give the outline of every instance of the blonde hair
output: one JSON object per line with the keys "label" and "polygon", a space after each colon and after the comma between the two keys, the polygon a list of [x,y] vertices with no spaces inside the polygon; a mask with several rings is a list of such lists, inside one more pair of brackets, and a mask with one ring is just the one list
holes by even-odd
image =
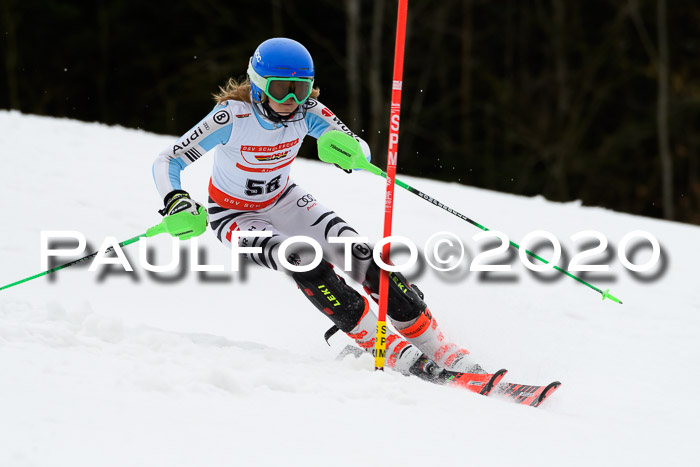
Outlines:
{"label": "blonde hair", "polygon": [[[233,100],[251,103],[251,87],[249,78],[247,77],[243,80],[237,80],[230,77],[223,87],[219,86],[219,92],[212,95],[215,101],[220,104],[228,100]],[[313,87],[310,97],[311,98],[317,99],[320,93],[319,87]],[[268,98],[263,93],[263,95],[263,102]]]}

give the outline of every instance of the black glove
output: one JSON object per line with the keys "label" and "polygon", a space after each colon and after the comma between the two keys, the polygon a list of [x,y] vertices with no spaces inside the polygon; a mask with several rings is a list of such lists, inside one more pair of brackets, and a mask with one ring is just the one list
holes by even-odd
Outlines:
{"label": "black glove", "polygon": [[164,197],[164,203],[165,207],[161,210],[157,211],[163,216],[172,215],[183,211],[187,211],[194,215],[198,215],[201,205],[191,199],[188,193],[183,190],[174,190]]}
{"label": "black glove", "polygon": [[351,169],[345,169],[340,166],[341,165],[335,164],[334,164],[336,167],[340,169],[349,174],[353,172],[353,170]]}

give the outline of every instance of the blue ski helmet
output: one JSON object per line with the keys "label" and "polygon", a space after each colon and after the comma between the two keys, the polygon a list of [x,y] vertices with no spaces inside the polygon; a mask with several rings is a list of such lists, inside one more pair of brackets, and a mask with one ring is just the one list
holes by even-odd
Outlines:
{"label": "blue ski helmet", "polygon": [[[314,79],[314,66],[312,58],[307,49],[297,41],[286,38],[273,38],[265,41],[258,46],[250,62],[250,66],[260,77],[286,77]],[[265,91],[254,83],[251,76],[251,90],[254,101],[261,102]]]}

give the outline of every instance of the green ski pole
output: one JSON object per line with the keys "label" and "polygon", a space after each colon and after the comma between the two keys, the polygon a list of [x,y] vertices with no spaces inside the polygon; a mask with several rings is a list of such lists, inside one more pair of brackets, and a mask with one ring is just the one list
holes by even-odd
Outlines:
{"label": "green ski pole", "polygon": [[[168,233],[183,240],[200,235],[206,230],[207,224],[207,216],[206,211],[203,207],[199,207],[199,215],[195,216],[188,212],[182,212],[169,216],[165,217],[161,223],[148,229],[146,233],[131,238],[118,244],[120,248],[136,242],[145,237],[151,237],[164,233]],[[0,291],[29,281],[81,263],[96,257],[99,252],[95,252],[91,254],[73,261],[42,272],[1,287]],[[109,252],[114,251],[114,247],[110,247],[104,251]]]}
{"label": "green ski pole", "polygon": [[[386,173],[366,160],[358,142],[348,134],[338,131],[330,131],[321,136],[318,141],[318,153],[321,160],[328,163],[335,164],[344,169],[361,169],[386,178]],[[396,184],[433,205],[437,206],[484,231],[491,230],[415,188],[395,178]],[[603,301],[607,298],[622,305],[621,300],[612,295],[608,289],[604,291],[563,269],[553,264],[554,269],[568,276],[601,294]],[[546,260],[528,250],[523,250],[529,255],[546,264],[551,264]],[[521,249],[517,243],[510,241],[510,245],[517,249]]]}

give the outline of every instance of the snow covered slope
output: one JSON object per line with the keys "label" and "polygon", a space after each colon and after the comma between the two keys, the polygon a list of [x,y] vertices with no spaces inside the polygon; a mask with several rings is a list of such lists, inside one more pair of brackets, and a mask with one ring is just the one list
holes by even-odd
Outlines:
{"label": "snow covered slope", "polygon": [[[349,340],[337,334],[328,348],[321,336],[331,323],[313,308],[285,275],[251,267],[242,274],[216,273],[206,279],[186,269],[181,277],[150,275],[138,265],[138,244],[124,248],[136,272],[100,275],[78,266],[0,292],[0,466],[276,466],[443,465],[677,465],[693,463],[700,456],[695,429],[700,403],[693,389],[699,385],[700,292],[695,268],[700,259],[696,243],[700,228],[571,204],[561,204],[408,177],[400,178],[492,229],[502,230],[516,242],[535,229],[554,233],[570,256],[581,246],[568,238],[577,231],[598,230],[608,237],[610,254],[591,259],[611,266],[610,274],[588,274],[589,281],[623,299],[624,305],[600,301],[600,295],[565,276],[545,284],[515,260],[507,281],[486,280],[466,268],[481,245],[471,239],[478,229],[404,191],[397,191],[394,232],[412,238],[420,248],[437,231],[456,232],[469,249],[465,265],[456,273],[437,273],[428,267],[410,272],[443,328],[489,369],[510,368],[508,380],[532,384],[561,380],[564,386],[542,408],[534,409],[435,386],[389,372],[375,374],[371,357],[337,362],[333,358]],[[154,156],[174,138],[117,127],[1,112],[0,188],[3,210],[0,233],[0,286],[38,273],[41,230],[77,230],[85,233],[92,253],[108,235],[125,241],[159,222],[160,201],[150,175]],[[366,172],[349,175],[319,162],[297,160],[292,177],[366,236],[377,240],[382,230],[384,182]],[[624,234],[639,229],[651,232],[661,243],[667,270],[646,283],[622,267],[615,251]],[[204,201],[211,158],[204,157],[184,173],[183,186]],[[227,250],[209,233],[199,239],[208,264],[230,265]],[[170,252],[168,238],[157,238],[157,262],[165,262]],[[643,264],[651,253],[644,248],[633,259]]]}

